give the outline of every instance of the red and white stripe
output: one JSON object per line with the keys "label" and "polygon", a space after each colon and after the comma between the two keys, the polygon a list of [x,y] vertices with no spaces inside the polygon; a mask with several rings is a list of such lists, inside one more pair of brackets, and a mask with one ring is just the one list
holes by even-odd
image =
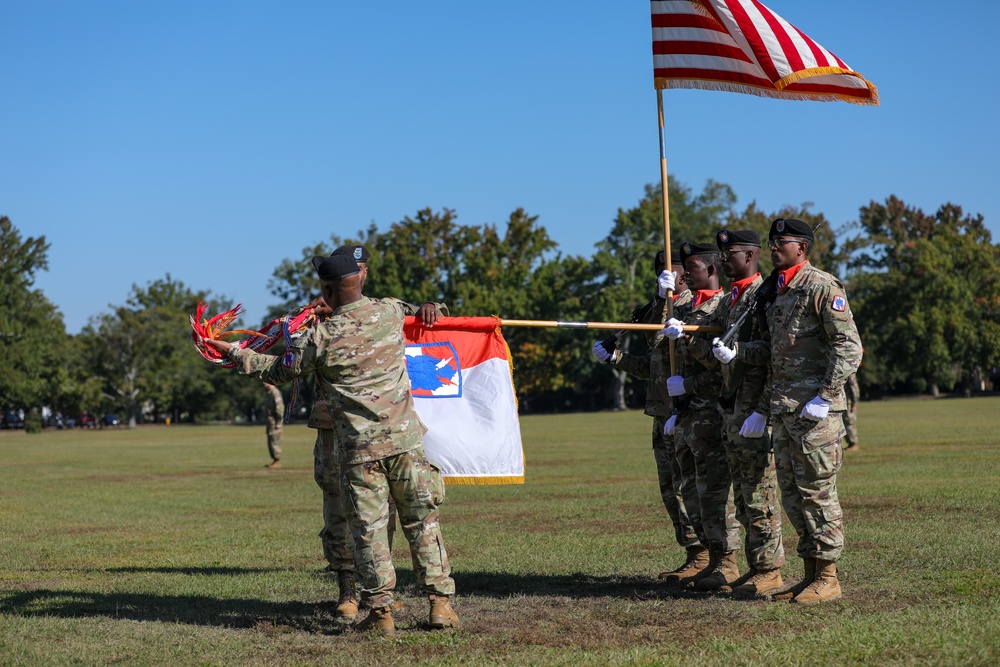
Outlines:
{"label": "red and white stripe", "polygon": [[654,76],[656,88],[704,88],[791,99],[842,100],[858,104],[879,105],[876,87],[838,58],[757,0],[651,0],[653,42]]}

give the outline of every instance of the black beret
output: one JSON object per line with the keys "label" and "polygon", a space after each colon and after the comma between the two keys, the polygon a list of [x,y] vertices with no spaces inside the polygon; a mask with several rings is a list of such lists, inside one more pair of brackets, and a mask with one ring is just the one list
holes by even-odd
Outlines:
{"label": "black beret", "polygon": [[323,281],[338,281],[343,279],[361,273],[357,263],[352,257],[341,254],[328,257],[317,256],[313,258],[312,263],[317,272],[319,278]]}
{"label": "black beret", "polygon": [[813,230],[809,225],[801,220],[778,218],[772,222],[769,233],[769,238],[780,236],[799,238],[807,240],[811,242],[814,240]]}
{"label": "black beret", "polygon": [[367,263],[370,258],[370,253],[363,245],[343,245],[334,250],[331,256],[347,256],[352,258],[358,262],[363,262]]}
{"label": "black beret", "polygon": [[682,262],[686,261],[689,257],[696,255],[703,255],[718,254],[719,250],[714,244],[708,243],[696,243],[684,242],[680,247],[680,258]]}
{"label": "black beret", "polygon": [[[665,250],[661,250],[656,253],[654,261],[655,266],[666,266],[666,263],[664,259],[665,255]],[[678,250],[672,248],[671,253],[671,266],[676,265],[681,263],[680,254]]]}
{"label": "black beret", "polygon": [[727,246],[751,246],[760,247],[760,242],[759,237],[756,232],[747,229],[733,230],[723,229],[716,234],[716,244],[720,250]]}

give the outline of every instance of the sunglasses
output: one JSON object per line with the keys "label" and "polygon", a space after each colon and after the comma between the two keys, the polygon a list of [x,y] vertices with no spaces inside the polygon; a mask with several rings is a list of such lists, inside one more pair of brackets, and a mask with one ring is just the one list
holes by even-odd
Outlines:
{"label": "sunglasses", "polygon": [[768,240],[768,248],[777,248],[782,247],[790,243],[796,243],[802,241],[799,239],[772,238]]}

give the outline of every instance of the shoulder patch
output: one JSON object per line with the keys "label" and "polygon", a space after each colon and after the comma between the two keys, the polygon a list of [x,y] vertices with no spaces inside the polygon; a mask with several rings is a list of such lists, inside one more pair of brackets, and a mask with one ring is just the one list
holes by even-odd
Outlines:
{"label": "shoulder patch", "polygon": [[283,356],[282,363],[285,367],[290,368],[294,367],[295,359],[295,354],[294,350],[287,350]]}
{"label": "shoulder patch", "polygon": [[837,295],[832,299],[831,306],[832,310],[839,312],[844,312],[846,309],[846,300],[843,296]]}

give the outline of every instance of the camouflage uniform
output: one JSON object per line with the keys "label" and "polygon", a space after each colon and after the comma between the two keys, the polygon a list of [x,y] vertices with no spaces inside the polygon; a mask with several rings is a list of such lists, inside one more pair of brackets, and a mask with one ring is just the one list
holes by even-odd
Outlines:
{"label": "camouflage uniform", "polygon": [[[323,492],[323,510],[324,526],[319,534],[324,555],[328,563],[328,570],[339,572],[354,570],[354,539],[351,533],[345,491],[342,484],[340,465],[337,453],[333,422],[325,398],[316,393],[307,426],[318,430],[314,451],[314,479]],[[396,521],[396,508],[393,499],[389,496],[389,514],[387,520],[388,540],[391,548]],[[416,315],[420,307],[395,299],[391,299],[399,304],[406,315]],[[448,307],[442,303],[434,303],[443,316],[449,316]]]}
{"label": "camouflage uniform", "polygon": [[[757,360],[757,366],[741,361],[720,365],[713,355],[710,342],[700,339],[692,345],[692,354],[709,368],[721,368],[723,387],[721,403],[723,410],[723,437],[733,484],[737,518],[746,531],[745,547],[748,564],[758,573],[779,569],[785,562],[781,533],[781,510],[772,442],[768,432],[758,438],[745,438],[739,434],[743,423],[754,411],[766,416],[770,413],[770,386],[766,360]],[[740,295],[735,304],[730,304],[731,297],[726,297],[722,308],[725,313],[725,328],[729,328],[753,302],[756,293],[763,281],[759,273]],[[738,337],[748,341],[761,338],[760,322],[748,316]]]}
{"label": "camouflage uniform", "polygon": [[326,401],[332,427],[331,449],[337,453],[332,465],[339,465],[354,543],[354,568],[362,583],[361,599],[374,609],[392,605],[395,576],[385,530],[390,494],[396,501],[403,531],[409,541],[416,579],[426,593],[451,597],[455,589],[439,525],[439,513],[432,494],[433,482],[421,442],[426,429],[415,412],[406,370],[402,304],[392,299],[377,300],[365,298],[337,308],[331,318],[303,334],[281,358],[231,348],[230,357],[238,362],[239,373],[279,384],[314,371],[316,394]]}
{"label": "camouflage uniform", "polygon": [[[709,333],[694,333],[686,344],[677,344],[675,357],[676,375],[683,376],[686,393],[680,399],[688,404],[679,413],[674,434],[675,446],[678,457],[690,451],[694,464],[696,493],[690,495],[687,486],[690,480],[682,479],[682,494],[684,499],[697,497],[698,512],[693,511],[694,502],[687,504],[688,512],[696,528],[701,525],[704,534],[699,536],[713,554],[720,555],[735,551],[739,545],[739,526],[735,516],[736,511],[732,491],[732,482],[722,437],[722,416],[718,402],[722,387],[721,371],[708,369],[697,361],[695,354]],[[725,296],[722,291],[697,306],[692,302],[680,308],[675,308],[675,317],[688,325],[722,326],[724,311],[720,306]]]}
{"label": "camouflage uniform", "polygon": [[843,419],[846,433],[846,441],[849,448],[858,446],[858,438],[856,425],[857,419],[857,406],[860,396],[860,390],[857,379],[856,374],[850,376],[844,386],[846,402],[846,409],[843,415]]}
{"label": "camouflage uniform", "polygon": [[[666,381],[670,374],[670,362],[668,350],[668,340],[658,332],[647,332],[646,338],[649,349],[645,355],[621,354],[613,365],[633,376],[648,380],[645,413],[653,417],[652,444],[654,459],[656,463],[661,497],[673,525],[677,543],[686,549],[700,545],[698,534],[687,510],[682,491],[682,481],[685,471],[693,483],[694,475],[694,463],[689,450],[682,459],[678,459],[674,445],[674,437],[663,433],[665,423],[672,413],[671,399],[666,390]],[[665,299],[657,297],[643,321],[647,323],[664,323],[666,319]],[[675,308],[687,304],[693,298],[689,289],[678,294],[674,304]],[[696,491],[692,482],[688,503],[697,503]],[[681,470],[682,462],[687,466],[687,470]]]}
{"label": "camouflage uniform", "polygon": [[[770,406],[776,464],[783,506],[799,537],[798,556],[832,563],[839,559],[844,544],[842,513],[836,487],[836,475],[842,464],[841,440],[844,434],[842,414],[846,407],[843,384],[856,371],[862,358],[861,342],[840,280],[806,262],[769,308],[764,342],[736,343],[736,359],[750,361],[769,351],[772,392]],[[831,403],[827,417],[818,421],[799,416],[803,407],[817,395]]]}
{"label": "camouflage uniform", "polygon": [[267,424],[266,430],[269,454],[273,461],[279,461],[282,454],[281,442],[282,438],[284,410],[283,398],[280,390],[272,385],[265,385],[266,395],[265,409]]}

